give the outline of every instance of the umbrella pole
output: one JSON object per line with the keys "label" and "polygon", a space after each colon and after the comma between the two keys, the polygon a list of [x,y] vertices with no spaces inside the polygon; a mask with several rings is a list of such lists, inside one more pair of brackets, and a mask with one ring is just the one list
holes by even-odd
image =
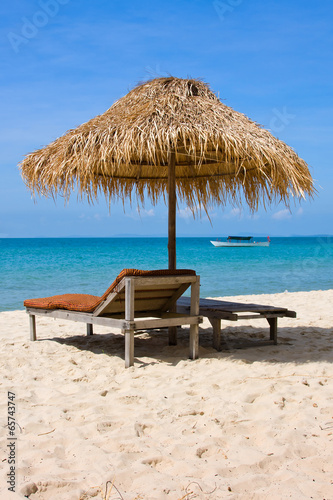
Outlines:
{"label": "umbrella pole", "polygon": [[[175,170],[175,151],[176,150],[172,149],[169,154],[168,163],[168,247],[169,269],[176,269],[176,193]],[[168,331],[169,335],[169,345],[177,345],[177,327],[169,327]],[[169,310],[175,313],[176,306]]]}
{"label": "umbrella pole", "polygon": [[175,167],[175,151],[174,149],[170,151],[168,161],[168,249],[169,265],[169,269],[176,269],[176,190]]}

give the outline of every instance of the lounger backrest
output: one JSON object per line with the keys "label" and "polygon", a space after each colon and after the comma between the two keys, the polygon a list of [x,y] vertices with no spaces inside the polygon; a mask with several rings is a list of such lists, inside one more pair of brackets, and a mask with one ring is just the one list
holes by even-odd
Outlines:
{"label": "lounger backrest", "polygon": [[[168,270],[151,270],[123,269],[103,295],[100,297],[92,295],[82,294],[63,294],[44,298],[30,299],[24,301],[25,307],[49,310],[62,309],[79,312],[90,313],[97,315],[113,312],[124,312],[125,308],[125,279],[130,278],[154,278],[151,282],[145,281],[141,284],[136,280],[137,293],[136,291],[136,297],[139,301],[141,291],[140,286],[142,290],[141,298],[143,302],[138,301],[137,306],[138,310],[146,310],[146,306],[150,310],[158,310],[160,306],[167,310],[168,300],[182,294],[181,290],[177,291],[178,281],[173,279],[174,283],[168,282],[164,278],[171,278],[184,277],[183,284],[188,283],[186,277],[191,276],[195,278],[195,271],[186,269]],[[187,284],[184,291],[188,286]]]}
{"label": "lounger backrest", "polygon": [[191,274],[180,274],[174,275],[128,276],[123,278],[113,289],[107,296],[103,295],[103,300],[93,313],[97,316],[109,314],[125,313],[125,308],[126,286],[130,286],[134,287],[134,309],[135,313],[146,312],[162,312],[167,311],[175,304],[177,300],[196,279],[195,273]]}

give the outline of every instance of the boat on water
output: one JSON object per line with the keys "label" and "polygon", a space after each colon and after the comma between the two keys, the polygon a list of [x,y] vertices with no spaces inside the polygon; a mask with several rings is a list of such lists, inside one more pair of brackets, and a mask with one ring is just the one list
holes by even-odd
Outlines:
{"label": "boat on water", "polygon": [[227,241],[222,241],[218,239],[210,242],[216,247],[224,247],[228,248],[239,247],[269,247],[270,243],[270,239],[268,235],[267,241],[258,241],[260,242],[253,241],[253,236],[228,236]]}

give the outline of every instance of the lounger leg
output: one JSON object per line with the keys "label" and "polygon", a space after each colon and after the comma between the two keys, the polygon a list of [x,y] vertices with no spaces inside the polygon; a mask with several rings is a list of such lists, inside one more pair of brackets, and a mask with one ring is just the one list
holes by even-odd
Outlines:
{"label": "lounger leg", "polygon": [[87,336],[93,335],[93,324],[87,323]]}
{"label": "lounger leg", "polygon": [[199,325],[190,325],[190,355],[189,353],[190,359],[194,359],[193,360],[198,358],[199,344]]}
{"label": "lounger leg", "polygon": [[273,317],[275,318],[267,318],[267,320],[270,326],[270,340],[274,340],[273,341],[276,346],[277,342],[277,321],[278,321],[277,317]]}
{"label": "lounger leg", "polygon": [[125,333],[125,368],[127,368],[134,365],[134,330],[126,330]]}
{"label": "lounger leg", "polygon": [[31,341],[35,341],[36,339],[36,324],[35,315],[29,315],[30,331],[30,339]]}
{"label": "lounger leg", "polygon": [[[134,296],[135,288],[134,281],[129,278],[125,278],[125,320],[128,322],[134,322]],[[127,368],[134,365],[134,329],[129,325],[126,327],[129,329],[125,329],[125,368]]]}
{"label": "lounger leg", "polygon": [[169,345],[177,345],[177,327],[170,327],[168,328],[169,338]]}
{"label": "lounger leg", "polygon": [[[197,276],[196,282],[192,283],[191,288],[191,297],[190,316],[199,316],[199,309],[200,287],[200,278],[201,277]],[[197,359],[199,350],[199,324],[190,325],[190,359]]]}
{"label": "lounger leg", "polygon": [[213,346],[217,351],[221,351],[221,320],[217,318],[209,318],[209,320],[213,328]]}

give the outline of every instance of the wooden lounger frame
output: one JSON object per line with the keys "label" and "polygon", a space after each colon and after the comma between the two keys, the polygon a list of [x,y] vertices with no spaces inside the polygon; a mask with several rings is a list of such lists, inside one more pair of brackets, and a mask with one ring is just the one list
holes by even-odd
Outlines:
{"label": "wooden lounger frame", "polygon": [[[231,302],[214,299],[200,299],[199,306],[199,314],[204,317],[208,318],[213,328],[213,346],[216,350],[221,351],[222,347],[221,320],[226,320],[233,321],[263,318],[267,319],[270,329],[270,339],[273,344],[277,344],[277,326],[279,317],[296,317],[296,312],[284,308],[255,304],[250,304]],[[187,297],[181,297],[177,302],[177,311],[181,313],[188,312],[190,303]]]}
{"label": "wooden lounger frame", "polygon": [[[36,341],[36,315],[82,322],[87,324],[87,335],[93,335],[93,325],[99,325],[118,328],[125,334],[125,368],[134,365],[134,333],[139,330],[190,325],[189,358],[194,359],[198,358],[199,336],[199,323],[203,322],[199,312],[199,301],[200,277],[195,275],[178,275],[176,276],[152,276],[146,277],[130,276],[123,278],[115,288],[93,313],[78,312],[62,309],[46,309],[27,307],[25,311],[29,314],[30,322],[30,337],[31,341]],[[181,313],[170,311],[187,288],[191,286],[191,294],[188,311]]]}

